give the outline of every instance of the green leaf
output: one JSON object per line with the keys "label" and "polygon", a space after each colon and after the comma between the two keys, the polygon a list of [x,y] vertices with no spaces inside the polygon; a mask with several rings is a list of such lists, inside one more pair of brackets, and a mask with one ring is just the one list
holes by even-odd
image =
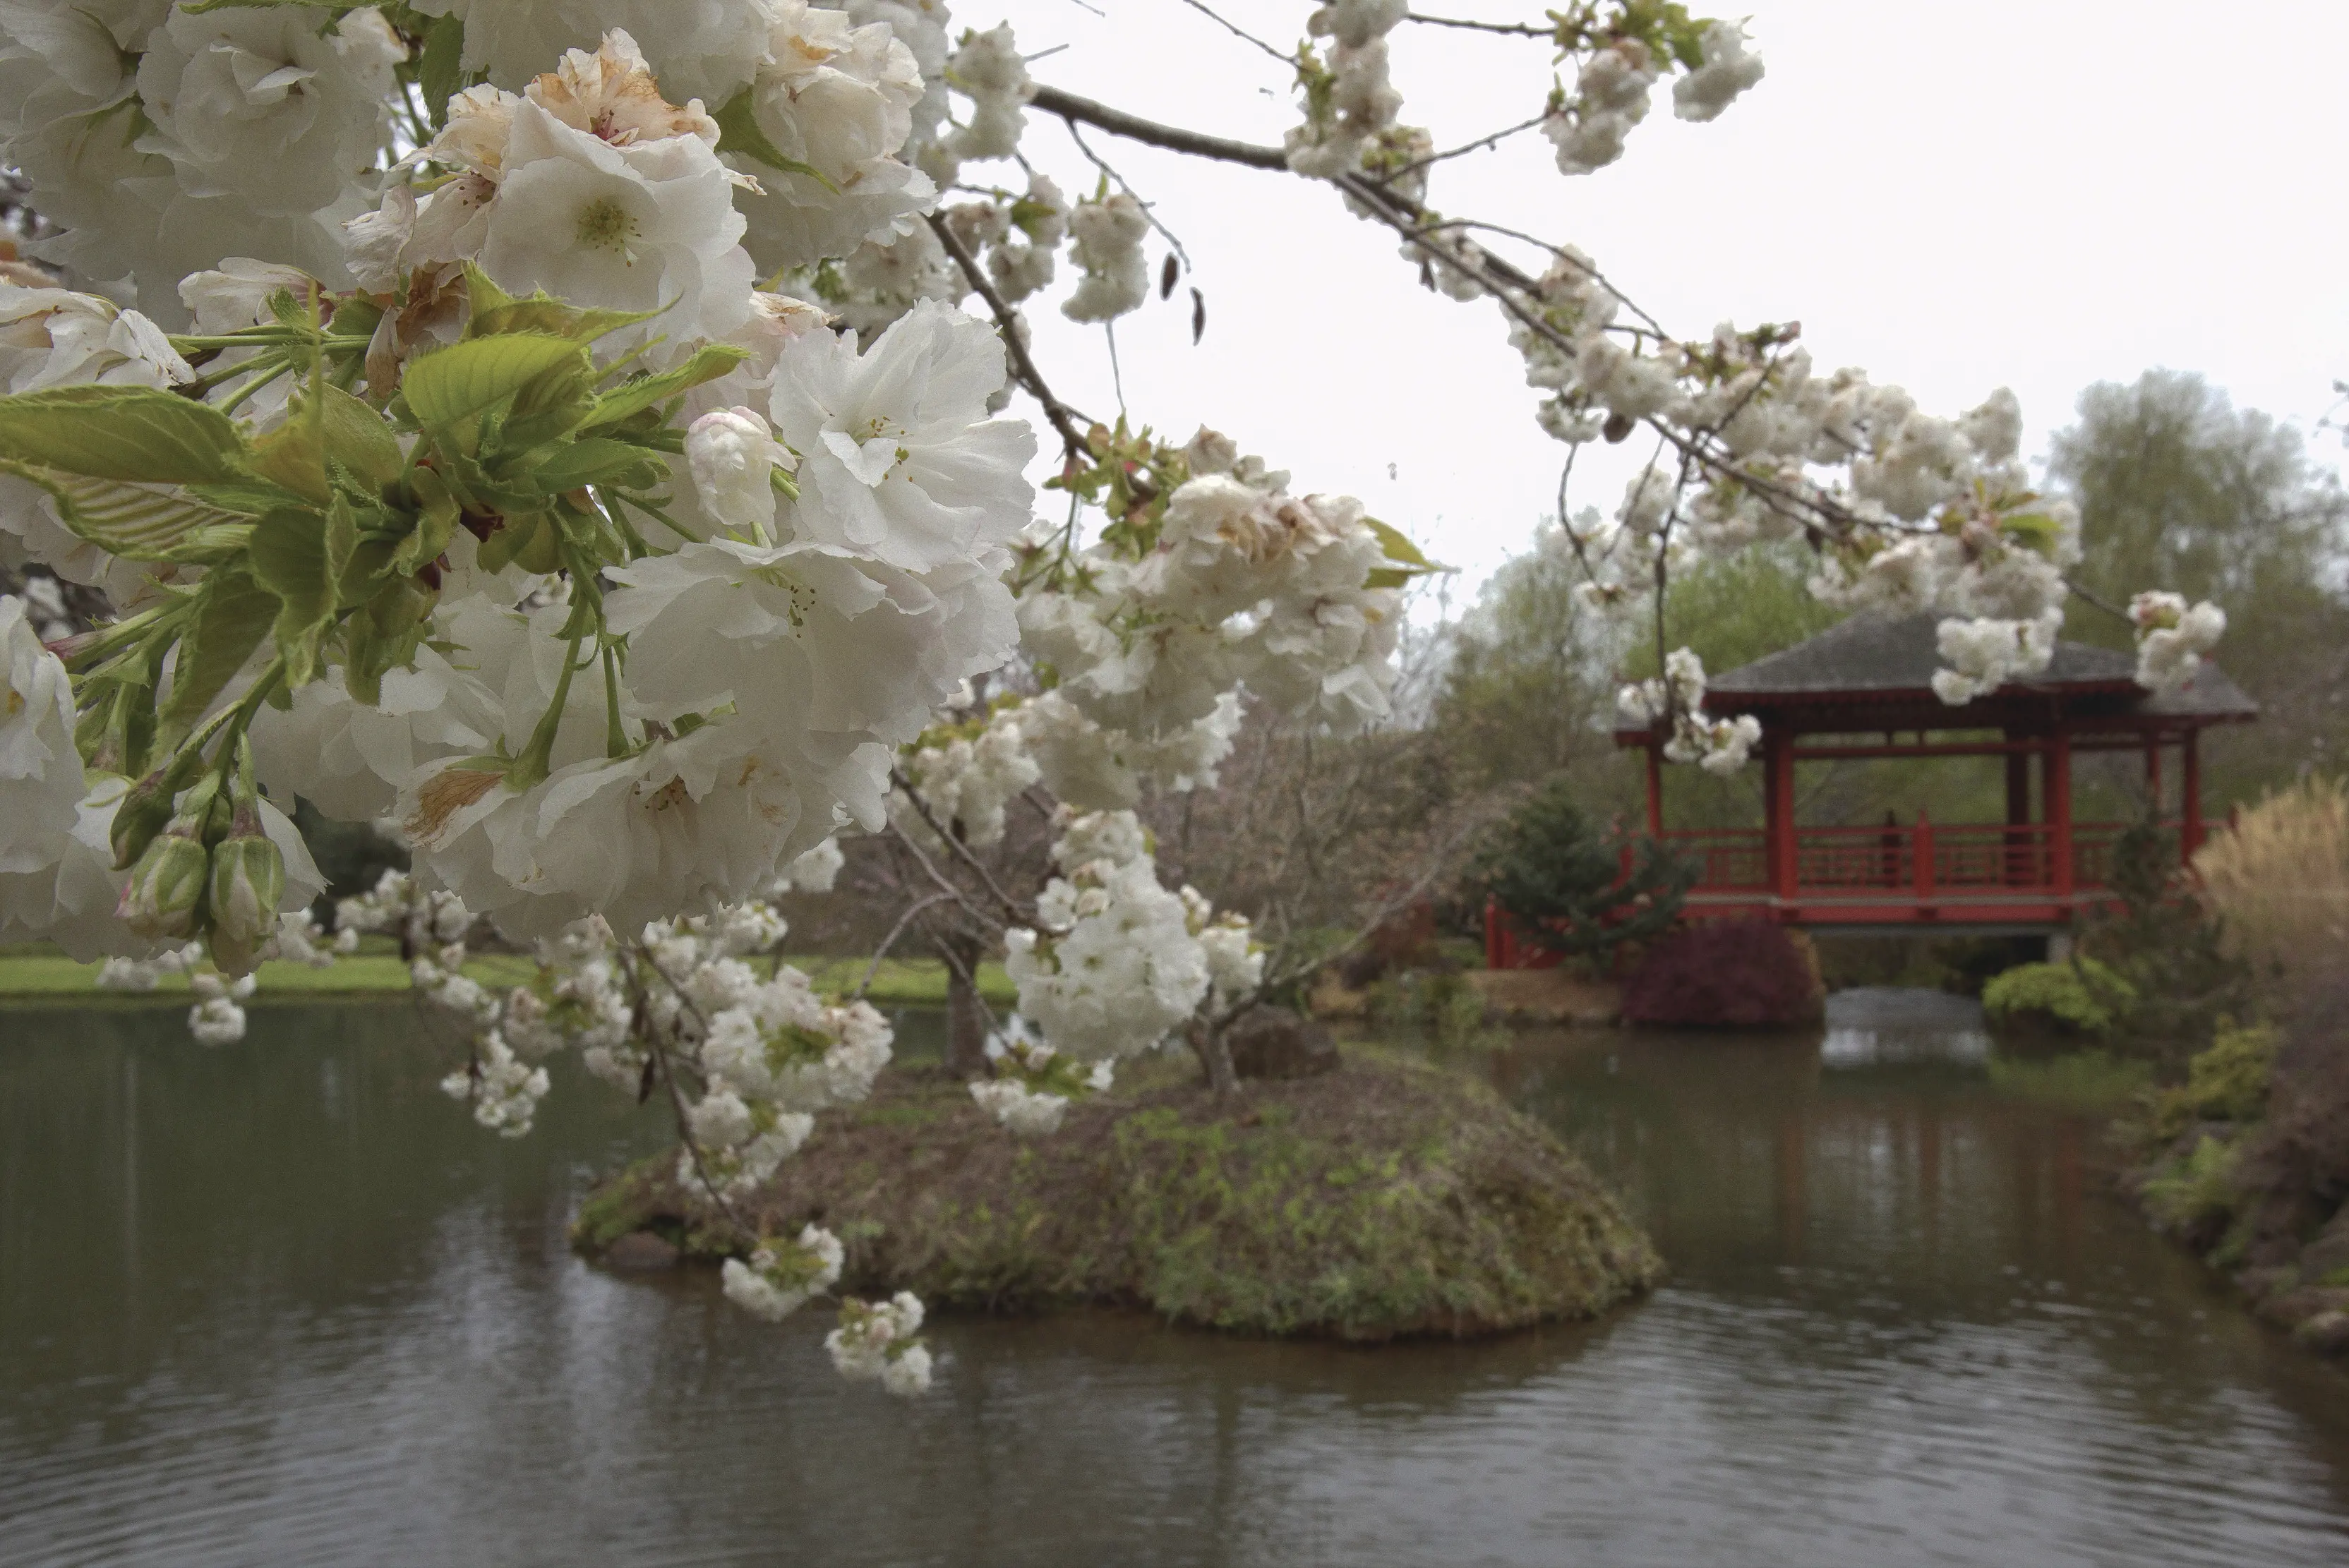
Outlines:
{"label": "green leaf", "polygon": [[160,717],[166,735],[183,735],[246,663],[269,632],[277,601],[242,571],[215,573],[204,581],[194,628],[179,643],[174,661],[171,692]]}
{"label": "green leaf", "polygon": [[255,441],[252,467],[257,472],[310,504],[324,505],[331,490],[325,462],[325,451],[317,428],[299,408],[291,408],[285,422]]}
{"label": "green leaf", "polygon": [[2044,514],[2031,513],[2006,516],[2000,519],[2000,530],[2025,547],[2053,560],[2062,533],[2062,526],[2055,518]]}
{"label": "green leaf", "polygon": [[378,490],[401,475],[408,464],[398,439],[382,414],[357,397],[329,384],[323,389],[322,419],[327,455],[343,465],[363,484]]}
{"label": "green leaf", "polygon": [[530,478],[541,491],[551,496],[595,483],[616,482],[634,490],[648,490],[660,481],[663,470],[656,467],[653,455],[641,446],[606,438],[591,438],[565,444],[555,449],[550,458],[530,472]]}
{"label": "green leaf", "polygon": [[416,359],[406,370],[400,395],[420,427],[434,431],[447,430],[498,406],[542,374],[584,359],[582,347],[566,338],[537,334],[513,334],[461,342]]}
{"label": "green leaf", "polygon": [[320,634],[331,624],[336,602],[341,565],[333,559],[336,543],[330,520],[315,511],[286,509],[268,514],[255,528],[248,554],[254,574],[280,602],[274,630],[279,651],[287,662],[287,686],[298,688],[316,676]]}
{"label": "green leaf", "polygon": [[816,181],[827,193],[839,194],[838,188],[817,169],[802,161],[790,158],[778,150],[757,122],[755,112],[755,87],[746,85],[712,116],[720,131],[718,151],[736,153],[780,171],[803,175]]}
{"label": "green leaf", "polygon": [[255,519],[277,508],[300,504],[300,496],[274,483],[254,480],[221,485],[186,486],[185,492],[190,498],[248,519]]}
{"label": "green leaf", "polygon": [[56,500],[60,519],[71,532],[127,561],[160,561],[171,559],[202,531],[249,522],[247,515],[218,508],[175,488],[149,486],[95,478],[32,464],[0,459],[0,470],[16,474],[43,488]]}
{"label": "green leaf", "polygon": [[191,399],[152,388],[83,385],[0,397],[0,457],[96,478],[139,483],[218,484],[244,478],[245,446],[232,421],[218,410]]}
{"label": "green leaf", "polygon": [[585,345],[617,330],[658,316],[666,307],[639,312],[579,309],[542,293],[522,300],[512,300],[472,315],[463,335],[468,339],[521,333],[532,333],[565,337]]}
{"label": "green leaf", "polygon": [[448,102],[460,90],[462,82],[461,63],[464,26],[462,15],[453,13],[437,17],[426,31],[418,67],[418,86],[424,98],[432,125],[437,130],[446,125]]}
{"label": "green leaf", "polygon": [[372,707],[380,701],[380,678],[391,669],[410,664],[429,626],[429,616],[437,601],[437,593],[410,579],[402,578],[377,594],[345,624],[345,685],[355,699]]}
{"label": "green leaf", "polygon": [[1401,563],[1406,569],[1405,575],[1435,572],[1441,569],[1430,562],[1415,544],[1399,530],[1377,519],[1365,517],[1364,521],[1380,541],[1385,559]]}
{"label": "green leaf", "polygon": [[347,608],[367,604],[383,591],[383,579],[393,574],[400,542],[392,540],[362,538],[357,541],[337,580],[336,600],[338,607]]}
{"label": "green leaf", "polygon": [[445,551],[460,517],[460,510],[441,477],[431,469],[419,468],[410,472],[409,484],[417,497],[420,509],[416,529],[402,542],[393,559],[393,568],[405,576],[413,576]]}
{"label": "green leaf", "polygon": [[469,316],[476,316],[513,303],[513,296],[494,282],[475,262],[469,260],[463,263],[462,270],[468,294]]}
{"label": "green leaf", "polygon": [[679,367],[660,375],[643,377],[625,383],[596,399],[579,428],[592,429],[616,424],[643,410],[653,407],[696,387],[726,375],[749,356],[747,350],[723,346],[706,346]]}

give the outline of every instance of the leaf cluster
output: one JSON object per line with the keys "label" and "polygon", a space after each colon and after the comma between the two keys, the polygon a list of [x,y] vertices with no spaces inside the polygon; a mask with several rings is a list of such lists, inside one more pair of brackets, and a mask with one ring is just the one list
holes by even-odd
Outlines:
{"label": "leaf cluster", "polygon": [[367,300],[274,297],[269,325],[188,343],[200,351],[248,350],[302,376],[281,424],[254,437],[222,409],[175,392],[138,387],[76,386],[0,397],[0,468],[47,490],[65,528],[118,558],[163,569],[161,603],[92,634],[71,651],[83,711],[79,739],[87,759],[135,775],[176,751],[236,675],[268,644],[269,669],[221,733],[233,738],[262,699],[278,702],[337,663],[356,697],[374,701],[382,675],[412,660],[436,598],[444,553],[460,525],[477,535],[485,568],[513,562],[592,584],[598,564],[644,552],[617,500],[660,517],[658,487],[679,439],[667,424],[680,394],[739,363],[740,351],[713,346],[657,376],[595,365],[589,346],[645,315],[573,310],[545,296],[514,299],[476,271],[468,274],[472,319],[460,342],[418,357],[383,408],[347,389],[382,310]]}

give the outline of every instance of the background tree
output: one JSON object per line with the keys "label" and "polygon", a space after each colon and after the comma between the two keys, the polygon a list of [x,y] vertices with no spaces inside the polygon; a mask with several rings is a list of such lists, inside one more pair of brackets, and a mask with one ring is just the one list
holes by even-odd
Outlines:
{"label": "background tree", "polygon": [[[2047,483],[2072,497],[2081,512],[2084,555],[2074,580],[2108,603],[2123,603],[2135,587],[2152,583],[2222,607],[2230,621],[2220,660],[2227,673],[2262,706],[2260,724],[2214,731],[2204,797],[2213,810],[2338,757],[2345,740],[2344,699],[2349,699],[2349,601],[2343,589],[2343,550],[2349,502],[2338,478],[2310,460],[2302,435],[2259,410],[2234,408],[2226,394],[2196,374],[2156,367],[2129,384],[2098,383],[2081,393],[2077,423],[2053,437]],[[2075,596],[2064,634],[2116,648],[2131,645],[2127,623]]]}
{"label": "background tree", "polygon": [[[1698,867],[1654,840],[1599,832],[1578,802],[1578,788],[1573,779],[1560,777],[1533,794],[1489,835],[1478,857],[1475,879],[1502,909],[1522,941],[1562,956],[1599,955],[1628,942],[1658,935],[1676,922],[1685,894],[1696,880]],[[1627,841],[1633,855],[1627,871],[1620,852]]]}
{"label": "background tree", "polygon": [[1613,748],[1602,723],[1614,703],[1615,631],[1586,609],[1576,591],[1583,573],[1555,519],[1545,519],[1535,530],[1529,550],[1511,557],[1485,581],[1475,603],[1449,635],[1449,655],[1435,694],[1433,719],[1464,784],[1489,787],[1540,783],[1570,770],[1602,793],[1619,791]]}

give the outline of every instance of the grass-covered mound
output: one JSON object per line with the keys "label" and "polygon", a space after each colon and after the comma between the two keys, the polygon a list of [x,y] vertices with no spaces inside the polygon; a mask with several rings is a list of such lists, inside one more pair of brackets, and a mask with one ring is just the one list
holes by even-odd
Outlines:
{"label": "grass-covered mound", "polygon": [[[1349,1048],[1339,1070],[1304,1080],[1251,1083],[1237,1105],[1219,1106],[1202,1087],[1168,1085],[1073,1106],[1057,1135],[1021,1141],[982,1115],[961,1086],[933,1068],[887,1073],[873,1102],[828,1118],[773,1184],[745,1206],[745,1217],[775,1235],[821,1222],[846,1243],[841,1291],[866,1295],[910,1289],[935,1305],[1014,1312],[1078,1302],[1142,1305],[1175,1321],[1244,1332],[1378,1340],[1401,1336],[1474,1336],[1600,1313],[1661,1276],[1658,1254],[1609,1194],[1550,1133],[1464,1076],[1374,1050]],[[740,1250],[740,1239],[692,1215],[664,1158],[626,1170],[588,1200],[574,1229],[578,1245],[594,1252],[636,1230],[652,1230],[705,1260]]]}

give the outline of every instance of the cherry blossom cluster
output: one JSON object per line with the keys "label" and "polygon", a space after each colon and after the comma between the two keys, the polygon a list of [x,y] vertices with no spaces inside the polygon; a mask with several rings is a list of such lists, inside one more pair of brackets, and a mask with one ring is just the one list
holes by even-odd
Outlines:
{"label": "cherry blossom cluster", "polygon": [[2225,633],[2226,613],[2208,601],[2189,605],[2183,596],[2172,593],[2151,591],[2137,594],[2130,606],[2130,618],[2137,630],[2139,659],[2137,680],[2158,693],[2176,691],[2190,682],[2204,655],[2212,650]]}
{"label": "cherry blossom cluster", "polygon": [[1160,500],[1150,530],[1110,532],[1020,596],[1023,648],[1056,672],[1055,696],[1092,725],[1149,743],[1174,743],[1189,771],[1204,774],[1220,758],[1237,717],[1223,706],[1227,694],[1241,686],[1282,712],[1319,721],[1344,734],[1386,714],[1404,561],[1425,564],[1394,531],[1369,519],[1360,502],[1347,497],[1292,496],[1285,474],[1239,456],[1226,438],[1204,430],[1178,453],[1160,455],[1180,480]]}
{"label": "cherry blossom cluster", "polygon": [[843,1302],[839,1326],[827,1335],[824,1346],[842,1375],[854,1380],[877,1380],[887,1392],[905,1398],[926,1390],[931,1381],[933,1361],[928,1348],[916,1333],[924,1319],[923,1304],[909,1293],[900,1292],[887,1301],[868,1304],[851,1299]]}
{"label": "cherry blossom cluster", "polygon": [[1763,735],[1759,721],[1749,714],[1718,720],[1705,717],[1702,707],[1708,680],[1701,657],[1685,646],[1666,655],[1663,676],[1628,686],[1619,693],[1619,712],[1633,725],[1668,724],[1671,732],[1662,751],[1670,761],[1699,764],[1706,771],[1727,776],[1742,768]]}
{"label": "cherry blossom cluster", "polygon": [[747,1259],[729,1258],[721,1267],[725,1295],[746,1310],[770,1321],[781,1321],[838,1282],[845,1253],[836,1235],[811,1223],[793,1241],[762,1238]]}
{"label": "cherry blossom cluster", "polygon": [[1019,1137],[1042,1137],[1057,1132],[1072,1100],[1109,1089],[1113,1080],[1113,1063],[1104,1058],[1084,1068],[1041,1042],[1013,1037],[1006,1040],[992,1059],[993,1077],[969,1084],[971,1098],[998,1122]]}
{"label": "cherry blossom cluster", "polygon": [[1146,831],[1130,810],[1076,812],[1064,806],[1051,856],[1061,873],[1050,880],[1036,903],[1039,929],[1016,927],[1005,932],[1007,972],[1018,988],[1020,1015],[1035,1025],[1055,1054],[1082,1064],[1112,1063],[1155,1047],[1193,1020],[1212,994],[1239,997],[1252,991],[1263,966],[1245,921],[1234,913],[1216,918],[1206,900],[1195,890],[1168,891],[1159,882]]}

